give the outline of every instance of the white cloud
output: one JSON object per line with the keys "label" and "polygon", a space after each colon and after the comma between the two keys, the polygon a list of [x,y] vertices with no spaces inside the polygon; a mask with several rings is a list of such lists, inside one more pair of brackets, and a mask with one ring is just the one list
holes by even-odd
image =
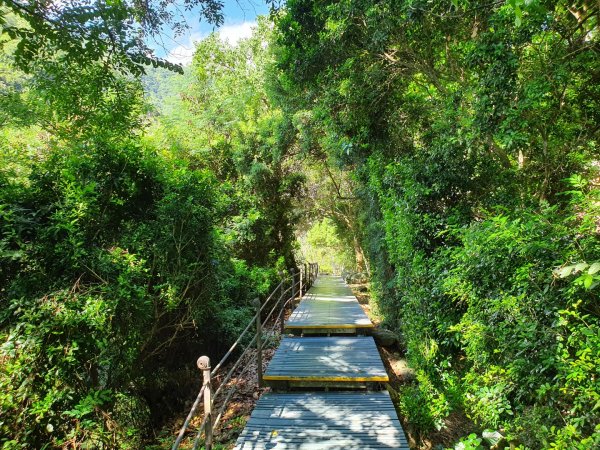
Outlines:
{"label": "white cloud", "polygon": [[225,25],[218,30],[219,35],[222,40],[228,42],[232,45],[236,45],[239,41],[243,39],[248,38],[252,35],[253,29],[257,25],[255,21],[250,22],[244,21],[244,22],[236,24]]}
{"label": "white cloud", "polygon": [[[195,44],[207,36],[206,34],[198,33],[194,33],[188,37],[186,42],[175,47],[170,51],[166,58],[170,62],[184,65],[185,66],[191,64],[195,50]],[[255,21],[245,21],[240,23],[224,25],[217,31],[221,40],[227,42],[231,45],[236,45],[241,40],[250,37],[257,24]]]}
{"label": "white cloud", "polygon": [[166,58],[169,62],[183,65],[184,66],[189,65],[192,61],[195,50],[195,43],[199,41],[206,36],[199,33],[194,33],[189,36],[186,43],[177,46],[170,50],[170,51]]}

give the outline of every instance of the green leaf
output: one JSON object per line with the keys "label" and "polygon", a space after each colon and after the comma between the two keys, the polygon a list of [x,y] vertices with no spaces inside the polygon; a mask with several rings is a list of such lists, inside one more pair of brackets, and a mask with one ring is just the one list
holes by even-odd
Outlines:
{"label": "green leaf", "polygon": [[515,15],[515,26],[519,27],[522,23],[522,11],[519,5],[514,7]]}
{"label": "green leaf", "polygon": [[488,430],[484,430],[482,434],[482,437],[489,445],[493,446],[499,443],[504,437],[502,434],[497,431]]}
{"label": "green leaf", "polygon": [[596,262],[592,264],[591,265],[588,270],[588,274],[593,275],[599,272],[600,270],[600,262]]}
{"label": "green leaf", "polygon": [[555,274],[560,278],[565,278],[571,275],[573,272],[575,268],[574,266],[570,265],[571,266],[566,266],[559,269],[555,270]]}

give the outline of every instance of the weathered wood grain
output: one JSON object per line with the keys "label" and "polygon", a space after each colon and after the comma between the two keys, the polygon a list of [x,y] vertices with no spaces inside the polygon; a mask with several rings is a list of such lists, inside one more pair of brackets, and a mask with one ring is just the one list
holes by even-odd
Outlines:
{"label": "weathered wood grain", "polygon": [[373,325],[362,309],[349,287],[338,277],[320,277],[307,293],[285,324],[285,328],[289,330],[298,329],[335,329],[340,330],[362,328],[372,328]]}
{"label": "weathered wood grain", "polygon": [[[408,445],[388,391],[336,391],[332,392],[304,392],[266,393],[258,402],[247,425],[238,439],[235,450],[381,450],[386,449],[409,450]],[[378,382],[388,381],[388,376],[373,338],[360,336],[348,337],[287,337],[283,338],[264,375],[264,382],[274,387],[322,386],[350,388],[376,386]],[[286,324],[287,330],[312,330],[329,334],[362,328],[371,328],[372,324],[349,289],[340,278],[322,277],[310,290]]]}
{"label": "weathered wood grain", "polygon": [[389,395],[385,390],[381,392],[337,392],[265,394],[258,402],[245,429],[238,438],[236,450],[376,450],[388,449],[409,450],[408,445]]}
{"label": "weathered wood grain", "polygon": [[282,340],[271,361],[264,376],[265,382],[279,380],[295,381],[370,382],[383,382],[388,381],[388,377],[373,337],[287,337]]}

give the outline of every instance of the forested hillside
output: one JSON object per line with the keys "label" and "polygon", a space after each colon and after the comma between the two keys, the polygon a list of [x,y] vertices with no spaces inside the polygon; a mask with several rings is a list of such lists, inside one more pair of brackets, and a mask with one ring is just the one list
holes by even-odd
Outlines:
{"label": "forested hillside", "polygon": [[461,448],[477,448],[483,432],[500,432],[507,447],[526,449],[588,449],[600,447],[600,66],[599,3],[590,1],[290,0],[259,20],[253,36],[232,46],[213,34],[198,43],[192,64],[183,68],[154,56],[146,41],[166,27],[185,32],[185,6],[198,9],[204,21],[222,25],[221,2],[209,0],[151,2],[47,2],[0,0],[0,442],[4,448],[170,448],[172,435],[155,438],[166,422],[180,415],[199,382],[194,360],[203,353],[219,358],[252,315],[251,298],[269,293],[280,271],[295,267],[303,257],[321,262],[325,270],[349,269],[369,275],[376,308],[388,329],[399,335],[416,379],[401,386],[397,407],[424,449],[429,437],[457,422],[466,430]]}

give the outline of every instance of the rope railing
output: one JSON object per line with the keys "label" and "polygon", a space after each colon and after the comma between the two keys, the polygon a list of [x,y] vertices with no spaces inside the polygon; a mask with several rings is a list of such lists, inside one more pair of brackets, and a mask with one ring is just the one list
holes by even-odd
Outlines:
{"label": "rope railing", "polygon": [[[284,277],[264,300],[255,299],[256,312],[242,332],[214,368],[211,369],[210,360],[207,356],[201,356],[196,363],[202,373],[203,379],[202,386],[181,428],[171,450],[177,450],[188,432],[192,420],[196,415],[201,402],[204,407],[204,416],[201,424],[195,432],[196,436],[192,448],[196,450],[203,439],[204,450],[212,450],[213,436],[230,400],[237,389],[236,385],[231,385],[213,420],[213,410],[217,399],[226,390],[229,382],[239,368],[243,361],[249,360],[255,355],[257,362],[257,381],[258,387],[262,387],[263,383],[262,374],[262,364],[263,338],[270,339],[279,333],[283,334],[286,308],[295,300],[302,297],[313,284],[318,275],[319,267],[317,263],[303,264],[298,271],[292,268],[289,275]],[[255,332],[253,337],[231,366],[228,372],[222,377],[218,388],[213,392],[212,382],[218,377],[219,372],[242,343],[245,335],[253,328]],[[237,376],[243,376],[253,365],[246,364]],[[271,303],[272,307],[266,315],[262,314]],[[274,315],[277,310],[278,314]]]}

